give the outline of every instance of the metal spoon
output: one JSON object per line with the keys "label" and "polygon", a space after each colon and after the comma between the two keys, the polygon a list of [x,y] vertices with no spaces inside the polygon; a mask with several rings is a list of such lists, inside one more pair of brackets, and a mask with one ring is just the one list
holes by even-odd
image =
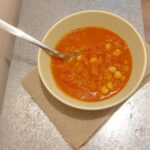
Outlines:
{"label": "metal spoon", "polygon": [[55,55],[56,55],[61,58],[67,57],[65,55],[53,49],[52,49],[46,45],[36,39],[29,35],[19,29],[15,27],[0,19],[0,28],[14,35],[27,41],[45,50],[47,50],[54,54]]}

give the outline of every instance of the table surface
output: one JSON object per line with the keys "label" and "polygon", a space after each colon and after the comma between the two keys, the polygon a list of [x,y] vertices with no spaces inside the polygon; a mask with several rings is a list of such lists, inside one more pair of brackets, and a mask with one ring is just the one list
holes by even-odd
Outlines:
{"label": "table surface", "polygon": [[[48,150],[48,149],[55,150],[71,150],[72,148],[63,138],[52,122],[47,117],[34,101],[33,101],[28,93],[22,88],[20,81],[29,71],[37,65],[37,53],[38,48],[33,46],[28,43],[21,40],[17,39],[15,44],[13,60],[12,60],[7,88],[0,118],[0,150]],[[148,83],[128,100],[113,116],[104,126],[103,128],[99,130],[89,142],[80,149],[83,150],[97,150],[101,149],[106,150],[130,150],[128,149],[137,150],[148,150],[150,146],[150,118],[149,120],[150,113],[149,108],[150,110],[150,84]],[[140,0],[89,0],[82,0],[78,1],[74,0],[33,0],[31,1],[27,0],[23,0],[19,23],[19,28],[39,39],[42,39],[49,27],[63,17],[69,14],[80,10],[91,9],[99,9],[106,10],[113,12],[122,16],[132,23],[137,29],[144,38],[144,35]]]}

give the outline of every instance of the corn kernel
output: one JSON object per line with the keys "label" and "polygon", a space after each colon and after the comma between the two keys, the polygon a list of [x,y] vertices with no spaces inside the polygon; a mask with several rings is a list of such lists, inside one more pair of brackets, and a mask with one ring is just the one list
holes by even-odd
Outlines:
{"label": "corn kernel", "polygon": [[113,89],[113,85],[112,82],[109,82],[108,81],[107,86],[111,91]]}
{"label": "corn kernel", "polygon": [[116,79],[120,79],[122,77],[122,73],[120,71],[116,71],[114,74],[114,76]]}
{"label": "corn kernel", "polygon": [[117,46],[119,46],[119,45],[118,41],[116,41],[113,43]]}
{"label": "corn kernel", "polygon": [[120,56],[121,54],[121,50],[119,49],[115,49],[115,51],[113,53],[114,56]]}
{"label": "corn kernel", "polygon": [[94,57],[90,59],[90,63],[94,64],[98,63],[98,58]]}
{"label": "corn kernel", "polygon": [[108,42],[105,46],[106,49],[110,49],[111,48],[111,44],[109,43]]}
{"label": "corn kernel", "polygon": [[108,69],[110,73],[113,73],[117,70],[116,67],[112,66],[111,65]]}
{"label": "corn kernel", "polygon": [[109,93],[109,89],[107,87],[103,86],[101,89],[101,93],[105,95]]}

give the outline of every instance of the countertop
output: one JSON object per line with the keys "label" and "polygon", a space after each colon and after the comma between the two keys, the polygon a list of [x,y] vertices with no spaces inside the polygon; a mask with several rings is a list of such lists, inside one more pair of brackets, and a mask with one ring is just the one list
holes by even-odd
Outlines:
{"label": "countertop", "polygon": [[[47,117],[34,101],[33,101],[28,93],[22,88],[20,81],[29,71],[37,65],[37,58],[38,48],[29,44],[19,39],[17,39],[15,43],[13,59],[11,64],[8,82],[0,118],[0,150],[66,150],[72,150],[72,147],[67,143],[51,121]],[[150,83],[148,83],[128,100],[98,132],[91,139],[88,143],[81,148],[81,150],[120,150],[148,150],[150,146],[150,118],[149,120],[150,112]],[[101,9],[116,13],[125,18],[132,24],[133,24],[143,37],[144,37],[140,0],[79,0],[81,1],[73,0],[31,0],[23,0],[19,22],[19,28],[39,39],[43,39],[42,38],[50,26],[57,22],[61,18],[69,14],[80,10],[93,9]]]}

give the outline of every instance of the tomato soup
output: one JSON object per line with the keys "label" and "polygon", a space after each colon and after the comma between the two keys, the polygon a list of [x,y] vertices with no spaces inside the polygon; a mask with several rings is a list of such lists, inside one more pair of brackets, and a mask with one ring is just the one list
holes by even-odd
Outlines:
{"label": "tomato soup", "polygon": [[62,59],[52,55],[52,61],[51,65],[54,78],[56,83],[63,92],[72,97],[82,101],[92,102],[99,101],[109,98],[117,93],[123,89],[128,81],[131,73],[132,67],[132,60],[129,48],[123,39],[115,33],[109,30],[103,28],[93,27],[85,27],[81,28],[75,29],[70,32],[65,34],[60,40],[57,44],[55,48],[62,53],[67,54],[72,52],[76,52],[79,54],[75,57],[73,57],[66,61]]}

